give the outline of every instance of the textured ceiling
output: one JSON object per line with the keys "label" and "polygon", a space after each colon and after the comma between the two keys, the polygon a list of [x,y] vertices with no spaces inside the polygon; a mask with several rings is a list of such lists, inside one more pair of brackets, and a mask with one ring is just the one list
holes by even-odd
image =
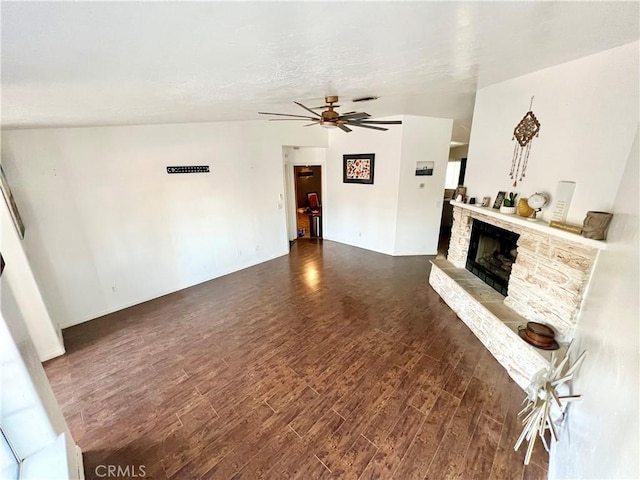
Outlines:
{"label": "textured ceiling", "polygon": [[[639,39],[638,3],[527,2],[491,3],[415,2],[400,3],[216,2],[2,2],[2,124],[3,128],[135,124],[258,119],[257,111],[305,113],[292,103],[294,99],[310,105],[320,104],[325,94],[341,95],[343,108],[364,110],[375,116],[406,114],[456,118],[454,140],[467,141],[476,88]],[[380,100],[356,106],[344,100],[366,95],[380,96]]]}

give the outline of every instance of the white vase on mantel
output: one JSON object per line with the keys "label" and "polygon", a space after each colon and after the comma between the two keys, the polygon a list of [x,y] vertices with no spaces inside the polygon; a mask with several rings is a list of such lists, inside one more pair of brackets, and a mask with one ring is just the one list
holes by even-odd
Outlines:
{"label": "white vase on mantel", "polygon": [[517,211],[517,207],[509,207],[502,205],[499,210],[501,213],[508,214],[515,214]]}

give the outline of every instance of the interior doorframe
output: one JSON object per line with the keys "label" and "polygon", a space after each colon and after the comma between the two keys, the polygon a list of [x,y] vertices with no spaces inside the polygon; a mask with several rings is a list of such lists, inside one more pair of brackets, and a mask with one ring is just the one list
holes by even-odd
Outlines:
{"label": "interior doorframe", "polygon": [[[322,213],[323,231],[326,218],[327,190],[326,184],[327,180],[326,161],[327,147],[305,147],[283,146],[283,167],[285,190],[285,199],[287,238],[289,242],[297,239],[297,231],[295,185],[295,179],[294,166],[320,166],[322,172],[321,185]],[[315,160],[311,162],[297,159],[294,152],[301,149],[314,149],[320,151],[324,151],[324,155],[316,155]]]}

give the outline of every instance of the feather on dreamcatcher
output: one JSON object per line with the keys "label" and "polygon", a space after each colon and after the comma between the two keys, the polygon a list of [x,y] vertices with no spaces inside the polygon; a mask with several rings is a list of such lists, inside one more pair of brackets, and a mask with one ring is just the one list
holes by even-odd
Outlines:
{"label": "feather on dreamcatcher", "polygon": [[517,186],[517,181],[522,181],[525,176],[527,166],[533,138],[539,136],[540,127],[540,123],[532,111],[533,96],[532,96],[529,110],[515,128],[512,140],[516,140],[509,177],[514,180],[513,187]]}

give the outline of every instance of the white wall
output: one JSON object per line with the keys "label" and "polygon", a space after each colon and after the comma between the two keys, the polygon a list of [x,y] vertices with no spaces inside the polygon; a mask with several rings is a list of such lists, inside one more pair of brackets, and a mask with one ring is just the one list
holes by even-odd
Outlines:
{"label": "white wall", "polygon": [[[81,459],[77,454],[75,444],[41,363],[41,359],[31,339],[32,335],[25,322],[18,301],[18,295],[13,290],[8,277],[4,273],[0,279],[0,288],[2,292],[2,301],[0,305],[0,398],[2,426],[12,441],[12,445],[21,461],[26,458],[32,467],[45,467],[49,478],[83,478]],[[44,466],[41,457],[37,460],[43,450],[50,448],[60,434],[64,434],[65,447]],[[22,475],[28,476],[25,468]]]}
{"label": "white wall", "polygon": [[[10,285],[21,315],[29,332],[40,360],[44,361],[63,354],[64,350],[60,329],[52,320],[43,299],[23,247],[23,243],[17,232],[4,199],[0,197],[0,249],[6,264],[2,277],[4,287],[0,288],[0,306],[8,293],[8,289]],[[33,234],[29,229],[25,234],[28,238]],[[18,201],[18,209],[22,206]]]}
{"label": "white wall", "polygon": [[[469,150],[466,180],[469,195],[479,198],[490,195],[494,200],[498,190],[515,191],[526,197],[539,190],[554,195],[559,181],[573,181],[577,183],[567,222],[581,224],[588,210],[611,210],[618,185],[639,117],[638,59],[639,55],[639,43],[635,42],[484,88],[477,92]],[[540,137],[534,138],[525,179],[514,188],[508,175],[514,150],[513,129],[528,110],[531,96],[535,96],[533,110],[541,124]],[[552,209],[548,207],[542,217],[548,221]]]}
{"label": "white wall", "polygon": [[287,151],[289,155],[287,159],[288,163],[295,165],[321,165],[325,163],[326,159],[326,148],[314,147],[299,147],[289,147]]}
{"label": "white wall", "polygon": [[[327,186],[324,202],[324,238],[391,255],[394,254],[397,211],[403,126],[392,126],[385,132],[354,128],[352,132],[346,133],[338,129],[330,131],[326,170]],[[374,184],[353,184],[343,183],[343,154],[365,154],[375,153]],[[391,119],[402,119],[395,117]]]}
{"label": "white wall", "polygon": [[[324,203],[325,223],[324,238],[391,255],[402,255],[435,254],[437,248],[445,173],[453,120],[411,116],[389,118],[403,120],[403,125],[392,126],[385,132],[355,129],[347,134],[339,130],[330,131],[326,173],[327,185]],[[375,153],[374,185],[343,183],[343,154]],[[416,161],[435,161],[434,175],[430,177],[415,177]],[[418,187],[421,183],[425,184],[424,188]]]}
{"label": "white wall", "polygon": [[[400,167],[396,233],[394,255],[435,255],[437,251],[443,202],[444,187],[453,120],[411,116],[404,116],[403,121],[402,151]],[[415,176],[416,161],[433,161],[435,164],[433,176]]]}
{"label": "white wall", "polygon": [[[23,243],[52,319],[65,327],[286,254],[288,250],[284,204],[284,184],[282,166],[282,145],[326,146],[327,134],[323,129],[303,128],[259,121],[246,122],[5,131],[2,135],[2,158],[22,212],[28,233]],[[166,174],[167,165],[202,165],[210,165],[210,174]]]}
{"label": "white wall", "polygon": [[[436,250],[446,160],[452,121],[406,116],[404,125],[390,128],[388,132],[367,131],[333,132],[327,158],[327,130],[260,122],[245,122],[3,131],[2,159],[28,229],[23,245],[53,322],[67,327],[288,253],[287,223],[284,205],[286,169],[283,165],[283,145],[321,147],[295,149],[290,163],[324,163],[324,237],[389,254],[434,254]],[[342,184],[342,153],[376,153],[375,185]],[[167,175],[166,165],[210,164],[210,174]],[[416,160],[431,160],[437,163],[433,177],[414,177]]]}
{"label": "white wall", "polygon": [[573,392],[583,394],[583,400],[570,406],[565,427],[560,431],[561,441],[553,446],[549,472],[550,478],[613,478],[634,479],[640,477],[638,453],[640,449],[639,436],[639,324],[638,294],[639,290],[639,166],[638,129],[634,140],[613,207],[614,216],[608,235],[608,248],[601,252],[579,320],[576,335],[576,353],[586,350],[588,355],[573,384]]}

